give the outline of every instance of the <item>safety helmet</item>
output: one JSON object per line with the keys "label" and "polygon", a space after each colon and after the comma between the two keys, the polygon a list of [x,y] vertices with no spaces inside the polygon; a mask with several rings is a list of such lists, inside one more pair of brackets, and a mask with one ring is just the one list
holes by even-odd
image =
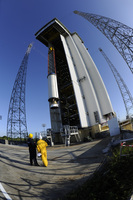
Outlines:
{"label": "safety helmet", "polygon": [[40,134],[39,139],[42,140],[42,136]]}
{"label": "safety helmet", "polygon": [[33,134],[31,132],[29,135],[29,138],[32,138],[33,136]]}

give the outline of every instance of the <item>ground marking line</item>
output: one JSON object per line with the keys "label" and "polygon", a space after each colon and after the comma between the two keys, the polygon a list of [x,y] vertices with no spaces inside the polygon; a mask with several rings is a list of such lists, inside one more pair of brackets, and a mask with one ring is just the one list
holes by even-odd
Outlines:
{"label": "ground marking line", "polygon": [[0,189],[7,200],[12,200],[5,190],[1,183],[0,184]]}

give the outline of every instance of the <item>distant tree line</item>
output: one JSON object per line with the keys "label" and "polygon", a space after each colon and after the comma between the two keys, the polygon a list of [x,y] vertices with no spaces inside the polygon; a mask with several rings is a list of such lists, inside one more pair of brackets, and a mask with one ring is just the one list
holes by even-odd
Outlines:
{"label": "distant tree line", "polygon": [[4,140],[8,140],[19,141],[25,141],[25,139],[23,138],[18,138],[20,137],[14,138],[9,137],[5,136],[1,136],[3,137],[0,137],[0,139]]}

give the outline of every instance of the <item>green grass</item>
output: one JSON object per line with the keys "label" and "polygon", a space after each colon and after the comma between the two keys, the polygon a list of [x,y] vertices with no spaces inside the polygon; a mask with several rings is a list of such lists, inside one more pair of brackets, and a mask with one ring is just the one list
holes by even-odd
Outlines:
{"label": "green grass", "polygon": [[21,142],[19,141],[24,142],[27,140],[25,138],[21,138],[21,140],[19,137],[15,138],[8,137],[6,136],[2,136],[4,137],[0,137],[0,139],[5,140],[11,141],[15,141],[18,142],[16,141]]}
{"label": "green grass", "polygon": [[120,157],[119,151],[120,147],[113,149],[113,156],[109,157],[107,162],[104,165],[101,170],[95,172],[91,179],[89,179],[80,187],[65,196],[62,200],[68,200],[66,199],[73,200],[82,200],[80,199],[87,200],[128,200],[133,190],[133,159],[132,150],[133,148],[123,148],[122,153],[126,154],[127,153],[131,155],[129,155]]}

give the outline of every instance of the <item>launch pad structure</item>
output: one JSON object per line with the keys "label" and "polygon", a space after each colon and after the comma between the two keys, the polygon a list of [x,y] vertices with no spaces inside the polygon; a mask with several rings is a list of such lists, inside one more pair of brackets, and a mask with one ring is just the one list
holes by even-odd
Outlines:
{"label": "launch pad structure", "polygon": [[[107,92],[104,84],[95,64],[84,45],[82,40],[77,33],[71,33],[58,19],[54,18],[43,27],[35,34],[36,38],[48,48],[48,98],[50,111],[51,125],[51,132],[58,133],[65,135],[61,131],[65,129],[65,131],[68,138],[71,132],[72,136],[75,132],[75,137],[80,132],[80,137],[90,134],[94,136],[97,133],[108,129],[108,122],[115,115]],[[31,47],[30,45],[25,55],[15,80],[11,96],[8,113],[7,126],[7,136],[12,138],[15,137],[24,137],[28,134],[26,121],[25,100],[25,86],[27,66],[28,59]],[[74,11],[74,13],[80,15],[86,19],[99,29],[110,41],[116,48],[126,62],[132,73],[133,73],[132,38],[133,29],[115,20],[98,15],[78,11]],[[122,79],[117,72],[115,76],[117,82],[123,98],[128,117],[129,117],[133,103],[130,93],[127,89]],[[108,58],[109,65],[113,66],[109,60]],[[75,129],[72,134],[70,129],[74,129]],[[130,104],[128,103],[130,98]]]}
{"label": "launch pad structure", "polygon": [[81,133],[80,136],[84,135],[89,132],[92,134],[102,131],[101,125],[109,120],[114,114],[114,113],[110,99],[102,79],[99,73],[95,64],[83,43],[82,39],[80,37],[77,33],[72,33],[57,19],[55,18],[52,20],[43,27],[35,34],[36,38],[48,48],[48,88],[49,96],[48,98],[50,111],[51,123],[51,127],[54,132],[59,133],[63,126],[77,126]]}

